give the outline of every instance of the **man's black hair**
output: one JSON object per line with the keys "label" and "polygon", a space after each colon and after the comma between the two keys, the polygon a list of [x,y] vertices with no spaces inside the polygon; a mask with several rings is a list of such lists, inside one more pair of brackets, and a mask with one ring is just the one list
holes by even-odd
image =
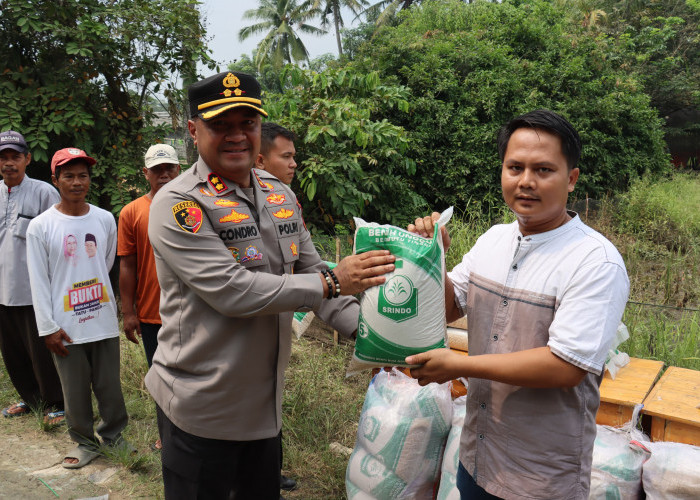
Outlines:
{"label": "man's black hair", "polygon": [[576,167],[580,158],[582,144],[579,135],[570,123],[562,116],[552,111],[544,109],[538,109],[514,118],[502,127],[498,134],[498,150],[501,161],[503,161],[508,143],[512,135],[517,129],[524,128],[538,129],[546,131],[559,137],[561,141],[562,151],[567,160],[568,169],[570,170]]}
{"label": "man's black hair", "polygon": [[88,176],[91,180],[92,174],[91,165],[85,160],[81,158],[77,158],[79,159],[72,160],[62,165],[56,166],[55,169],[54,176],[58,179],[63,169],[64,168],[70,165],[75,164],[81,163],[87,166]]}
{"label": "man's black hair", "polygon": [[263,122],[261,128],[261,146],[260,153],[264,155],[268,154],[275,140],[279,135],[293,142],[296,140],[296,136],[293,132],[278,124],[273,122]]}

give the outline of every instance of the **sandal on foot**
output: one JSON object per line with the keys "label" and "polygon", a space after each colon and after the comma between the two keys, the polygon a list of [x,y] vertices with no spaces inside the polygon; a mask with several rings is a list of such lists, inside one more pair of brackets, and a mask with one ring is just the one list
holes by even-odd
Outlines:
{"label": "sandal on foot", "polygon": [[[92,461],[100,455],[97,451],[95,451],[79,446],[78,446],[64,457],[62,464],[63,467],[69,469],[77,469],[83,467]],[[79,460],[77,463],[70,463],[64,460],[71,458]]]}
{"label": "sandal on foot", "polygon": [[162,450],[162,442],[160,438],[150,445],[151,450],[158,452]]}
{"label": "sandal on foot", "polygon": [[44,418],[44,423],[52,425],[59,425],[65,423],[65,411],[61,410],[62,411],[53,411],[46,414]]}
{"label": "sandal on foot", "polygon": [[25,402],[21,401],[1,410],[4,417],[9,418],[24,415],[30,413],[31,411],[28,405]]}

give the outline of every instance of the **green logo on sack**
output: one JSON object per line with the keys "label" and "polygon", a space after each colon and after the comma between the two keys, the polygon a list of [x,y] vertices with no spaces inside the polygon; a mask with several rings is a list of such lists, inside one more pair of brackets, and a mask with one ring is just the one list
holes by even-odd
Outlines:
{"label": "green logo on sack", "polygon": [[417,290],[408,277],[401,275],[396,275],[380,287],[378,302],[378,313],[396,322],[401,322],[417,316]]}

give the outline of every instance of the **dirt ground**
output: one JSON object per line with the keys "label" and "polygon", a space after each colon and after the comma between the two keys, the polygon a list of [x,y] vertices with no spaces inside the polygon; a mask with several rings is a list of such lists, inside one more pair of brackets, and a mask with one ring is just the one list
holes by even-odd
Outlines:
{"label": "dirt ground", "polygon": [[[0,500],[8,499],[33,500],[63,499],[84,500],[124,500],[143,496],[134,491],[135,476],[126,469],[99,457],[81,469],[66,469],[61,466],[64,457],[74,446],[63,426],[51,432],[44,432],[39,429],[39,425],[33,415],[13,418],[0,418]],[[306,332],[306,338],[332,343],[333,331],[316,319]],[[300,498],[296,492],[287,495],[288,498]],[[348,342],[341,337],[340,343]]]}
{"label": "dirt ground", "polygon": [[0,494],[0,499],[91,499],[96,498],[113,500],[129,498],[123,495],[113,493],[110,487],[112,483],[119,483],[120,468],[102,458],[97,459],[81,469],[73,470],[65,469],[61,465],[65,453],[73,449],[73,445],[65,431],[46,433],[39,430],[33,416],[27,416],[10,419],[0,419]]}

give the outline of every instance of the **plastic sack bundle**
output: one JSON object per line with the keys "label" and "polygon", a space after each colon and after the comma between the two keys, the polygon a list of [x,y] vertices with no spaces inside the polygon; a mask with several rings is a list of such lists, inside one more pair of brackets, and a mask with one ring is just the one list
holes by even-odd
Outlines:
{"label": "plastic sack bundle", "polygon": [[459,448],[461,435],[466,412],[466,396],[462,396],[453,400],[453,407],[452,426],[447,438],[447,442],[443,456],[441,471],[441,475],[437,497],[437,500],[460,500],[460,494],[456,485],[456,479],[459,462]]}
{"label": "plastic sack bundle", "polygon": [[421,388],[417,381],[395,369],[390,372],[382,371],[377,374],[368,388],[360,418],[355,447],[349,461],[346,473],[346,488],[348,500],[395,500],[408,499],[415,500],[432,500],[446,437],[450,429],[452,406],[449,384],[440,385],[433,383]]}
{"label": "plastic sack bundle", "polygon": [[436,225],[432,239],[424,238],[395,226],[370,223],[358,218],[354,218],[356,227],[354,246],[355,254],[373,250],[389,250],[396,258],[394,272],[387,274],[385,284],[365,290],[360,300],[360,312],[357,337],[354,354],[348,369],[349,376],[363,369],[388,366],[407,366],[404,360],[406,356],[446,346],[446,327],[444,293],[445,264],[440,228],[450,220],[453,211],[451,206],[442,213]]}
{"label": "plastic sack bundle", "polygon": [[629,363],[630,359],[628,354],[618,350],[617,347],[627,340],[629,337],[628,329],[624,323],[620,323],[617,329],[615,338],[606,357],[605,366],[606,370],[610,373],[612,379],[614,380],[618,371]]}
{"label": "plastic sack bundle", "polygon": [[651,457],[644,463],[642,471],[643,488],[648,500],[695,500],[700,498],[700,447],[686,444],[671,442],[649,442],[642,445],[651,452]]}
{"label": "plastic sack bundle", "polygon": [[635,500],[642,497],[642,468],[649,455],[644,449],[629,443],[647,439],[641,432],[635,428],[642,405],[637,405],[633,413],[632,420],[620,428],[597,425],[597,434],[594,444],[591,471],[591,480],[589,498],[599,500],[615,499],[624,500]]}

